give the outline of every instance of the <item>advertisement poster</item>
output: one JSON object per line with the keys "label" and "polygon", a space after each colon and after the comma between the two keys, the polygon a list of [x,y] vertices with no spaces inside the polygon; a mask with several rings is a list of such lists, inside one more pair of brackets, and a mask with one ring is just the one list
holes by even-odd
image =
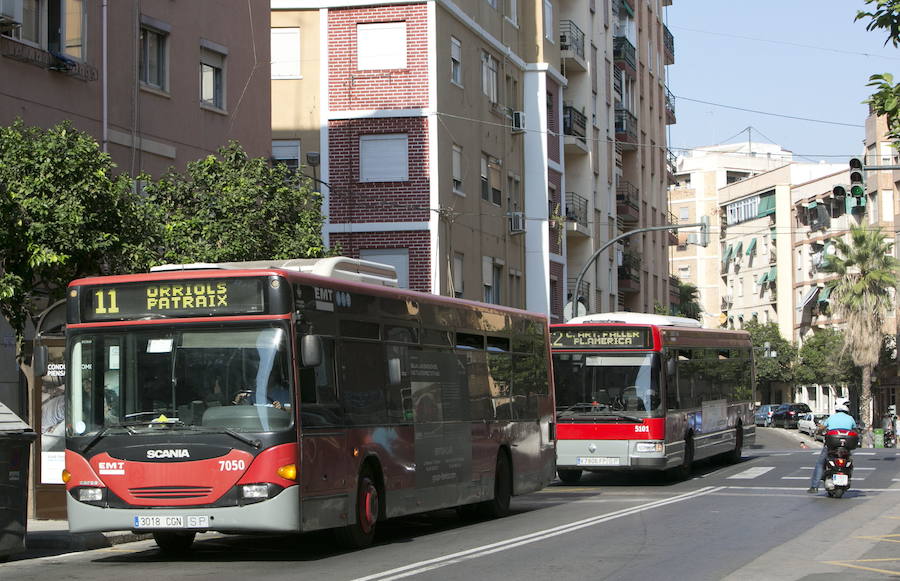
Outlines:
{"label": "advertisement poster", "polygon": [[66,372],[64,358],[64,350],[63,346],[49,347],[47,375],[43,377],[42,391],[40,448],[41,452],[41,484],[62,484],[62,472],[65,466],[64,460],[65,442],[65,378]]}

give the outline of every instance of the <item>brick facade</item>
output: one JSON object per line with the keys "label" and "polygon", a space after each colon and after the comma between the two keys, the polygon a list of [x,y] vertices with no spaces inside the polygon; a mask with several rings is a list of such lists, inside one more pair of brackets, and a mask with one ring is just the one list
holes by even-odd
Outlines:
{"label": "brick facade", "polygon": [[[419,4],[376,6],[346,9],[331,9],[328,13],[329,95],[329,106],[332,111],[351,110],[423,108],[428,106],[428,71],[427,62],[429,51],[427,32],[427,4]],[[406,21],[407,49],[407,67],[403,69],[357,70],[357,24]]]}
{"label": "brick facade", "polygon": [[426,231],[401,231],[399,232],[336,233],[331,234],[331,241],[332,247],[340,247],[342,256],[358,258],[361,250],[405,248],[409,250],[409,289],[431,293],[430,233]]}
{"label": "brick facade", "polygon": [[[329,207],[330,223],[393,222],[427,221],[429,217],[430,188],[427,119],[423,117],[409,118],[369,118],[346,120],[334,120],[329,123],[329,160],[331,192]],[[359,139],[361,135],[384,134],[403,133],[408,134],[408,182],[359,182]]]}

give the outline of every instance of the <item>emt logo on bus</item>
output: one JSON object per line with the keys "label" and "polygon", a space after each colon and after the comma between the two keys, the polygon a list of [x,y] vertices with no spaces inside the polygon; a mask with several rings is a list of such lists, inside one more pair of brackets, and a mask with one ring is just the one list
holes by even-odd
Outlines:
{"label": "emt logo on bus", "polygon": [[82,293],[83,317],[85,321],[110,320],[122,320],[157,315],[178,317],[191,316],[213,316],[235,314],[260,313],[264,311],[264,303],[262,291],[262,280],[258,278],[225,278],[225,279],[127,283],[89,288]]}
{"label": "emt logo on bus", "polygon": [[606,348],[635,348],[648,349],[653,347],[649,328],[619,327],[588,327],[580,326],[576,328],[558,328],[551,330],[551,347],[563,349]]}

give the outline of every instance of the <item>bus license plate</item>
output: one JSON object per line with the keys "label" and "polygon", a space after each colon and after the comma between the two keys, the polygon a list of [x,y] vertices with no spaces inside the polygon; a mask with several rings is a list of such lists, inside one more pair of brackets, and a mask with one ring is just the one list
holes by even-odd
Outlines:
{"label": "bus license plate", "polygon": [[834,485],[839,486],[844,486],[848,485],[849,481],[848,475],[844,474],[833,474],[833,481]]}
{"label": "bus license plate", "polygon": [[208,528],[209,524],[209,516],[180,516],[136,515],[134,518],[134,529],[141,529],[185,528]]}
{"label": "bus license plate", "polygon": [[576,457],[576,465],[581,466],[616,466],[620,465],[620,458],[616,457]]}

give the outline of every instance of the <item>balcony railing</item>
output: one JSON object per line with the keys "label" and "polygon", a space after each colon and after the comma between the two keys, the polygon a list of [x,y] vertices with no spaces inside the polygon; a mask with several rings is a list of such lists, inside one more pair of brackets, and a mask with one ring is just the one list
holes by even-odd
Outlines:
{"label": "balcony railing", "polygon": [[584,140],[586,136],[586,115],[570,105],[564,105],[563,114],[563,123],[564,135],[576,136]]}
{"label": "balcony railing", "polygon": [[615,64],[634,75],[636,72],[636,51],[634,46],[625,36],[615,36],[613,44],[613,55]]}
{"label": "balcony railing", "polygon": [[617,107],[615,111],[615,128],[616,140],[636,147],[637,137],[637,119],[634,114],[623,107]]}
{"label": "balcony railing", "polygon": [[663,43],[665,62],[666,65],[674,64],[675,60],[674,45],[674,37],[667,27],[663,24]]}
{"label": "balcony railing", "polygon": [[571,20],[561,20],[559,24],[560,34],[560,51],[571,51],[583,60],[585,59],[585,36],[583,31]]}
{"label": "balcony railing", "polygon": [[666,86],[665,91],[665,103],[666,117],[667,125],[676,124],[676,118],[674,104],[674,97],[669,89]]}
{"label": "balcony railing", "polygon": [[566,203],[565,216],[567,220],[573,221],[583,227],[587,228],[588,224],[588,200],[574,192],[566,192]]}

